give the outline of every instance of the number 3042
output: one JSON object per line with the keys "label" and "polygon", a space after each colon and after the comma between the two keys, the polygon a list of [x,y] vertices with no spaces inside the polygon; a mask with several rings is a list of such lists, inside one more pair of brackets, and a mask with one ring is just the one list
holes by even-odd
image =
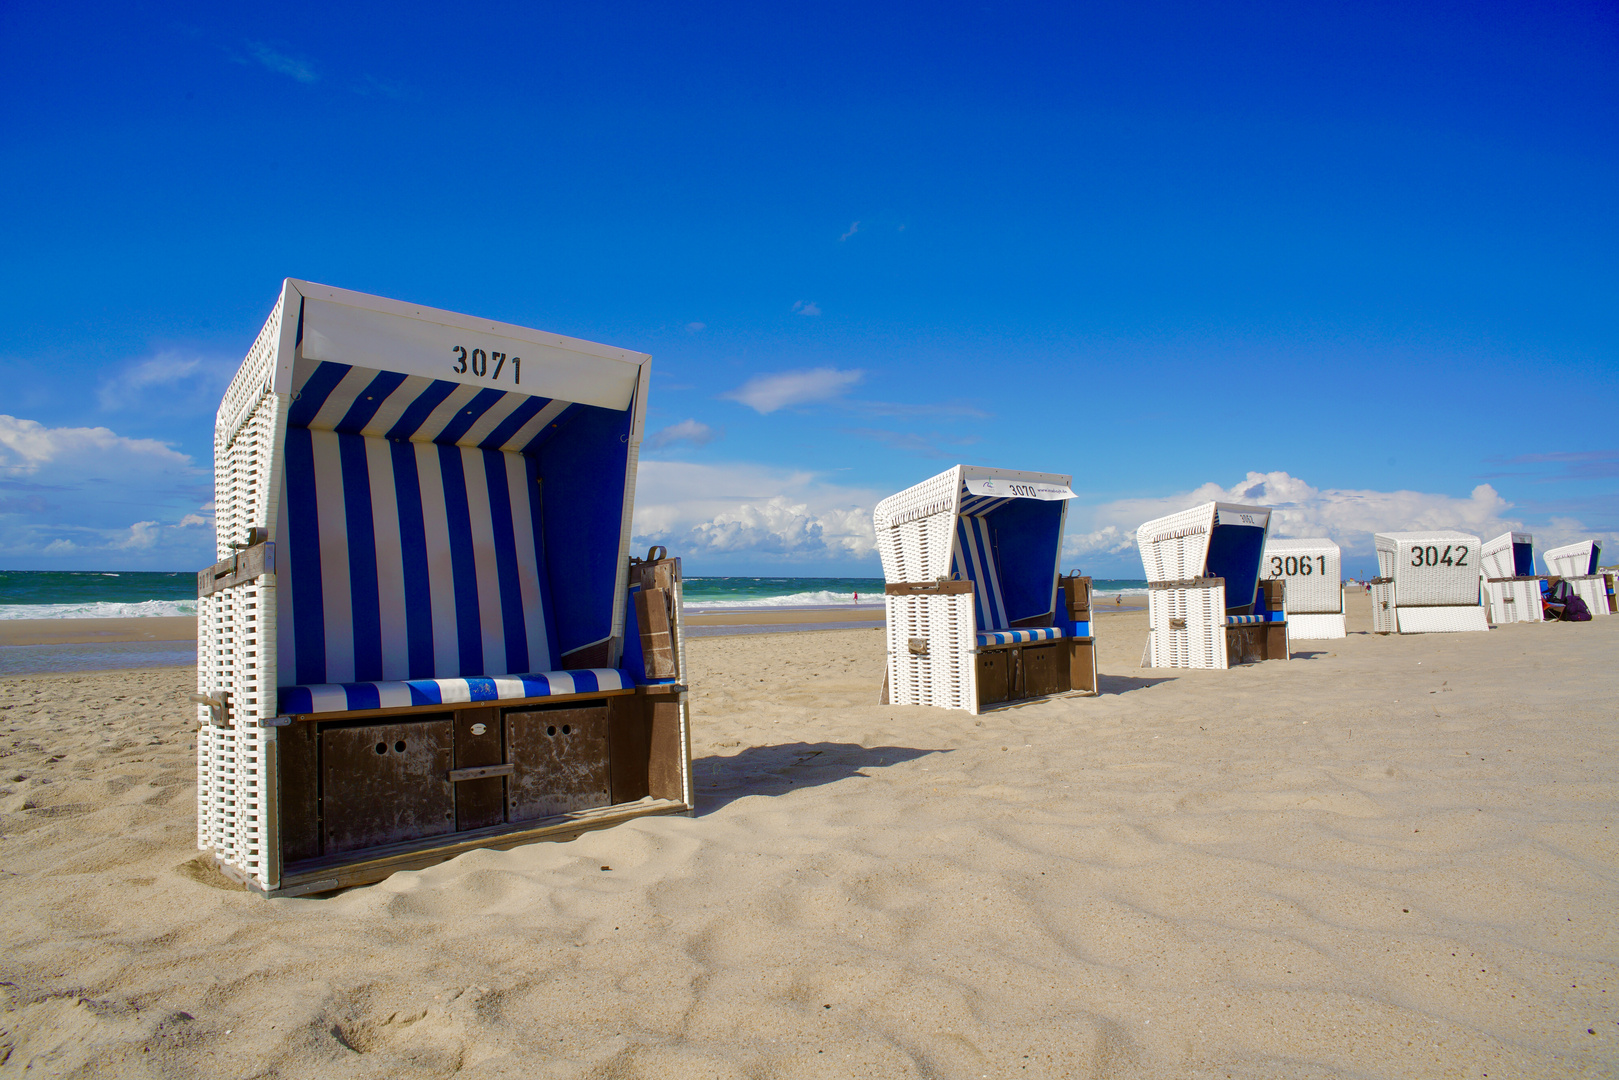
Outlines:
{"label": "number 3042", "polygon": [[1467,567],[1468,549],[1464,546],[1446,545],[1442,551],[1435,545],[1412,547],[1411,552],[1411,567],[1429,567],[1444,566]]}

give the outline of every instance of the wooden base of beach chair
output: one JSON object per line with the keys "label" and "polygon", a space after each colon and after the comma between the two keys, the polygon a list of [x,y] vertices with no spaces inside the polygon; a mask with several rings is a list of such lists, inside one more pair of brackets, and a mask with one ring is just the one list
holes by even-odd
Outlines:
{"label": "wooden base of beach chair", "polygon": [[974,657],[979,710],[997,706],[1079,691],[1095,694],[1097,686],[1094,637],[1025,644],[981,647]]}
{"label": "wooden base of beach chair", "polygon": [[401,869],[417,869],[478,847],[505,848],[539,840],[566,839],[637,816],[691,812],[684,694],[675,686],[656,686],[609,693],[452,707],[419,707],[309,716],[277,729],[269,762],[277,782],[272,842],[280,883],[268,895],[306,895],[378,881]]}

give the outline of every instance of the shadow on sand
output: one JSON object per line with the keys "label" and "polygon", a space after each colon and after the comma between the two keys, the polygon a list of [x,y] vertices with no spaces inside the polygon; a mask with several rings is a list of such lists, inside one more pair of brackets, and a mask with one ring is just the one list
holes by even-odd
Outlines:
{"label": "shadow on sand", "polygon": [[1173,681],[1175,677],[1124,676],[1099,674],[1097,683],[1099,695],[1123,694],[1135,690],[1143,689],[1163,683]]}
{"label": "shadow on sand", "polygon": [[706,815],[738,798],[754,795],[778,796],[792,790],[836,782],[872,768],[879,768],[950,750],[887,746],[870,748],[848,743],[796,743],[748,747],[731,756],[712,755],[693,761],[698,816]]}

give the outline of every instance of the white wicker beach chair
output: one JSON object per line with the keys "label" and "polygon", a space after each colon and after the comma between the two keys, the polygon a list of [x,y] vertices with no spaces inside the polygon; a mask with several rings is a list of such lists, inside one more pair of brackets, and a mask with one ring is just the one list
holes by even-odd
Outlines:
{"label": "white wicker beach chair", "polygon": [[1608,576],[1599,573],[1601,546],[1596,540],[1575,543],[1548,550],[1543,555],[1549,574],[1565,580],[1591,611],[1593,618],[1613,613],[1613,605],[1610,599]]}
{"label": "white wicker beach chair", "polygon": [[1481,569],[1484,591],[1489,601],[1490,621],[1498,626],[1518,622],[1543,622],[1542,587],[1543,577],[1534,574],[1533,537],[1529,533],[1509,531],[1482,544]]}
{"label": "white wicker beach chair", "polygon": [[566,837],[645,813],[685,813],[693,806],[677,560],[629,560],[627,547],[650,364],[647,355],[290,279],[221,404],[215,434],[217,564],[199,574],[198,841],[230,873],[269,895],[309,894],[374,880],[473,848]]}
{"label": "white wicker beach chair", "polygon": [[1064,578],[1059,600],[1058,562],[1070,482],[1069,476],[960,465],[881,501],[874,510],[874,525],[886,582],[887,632],[886,695],[889,702],[965,709],[974,714],[988,706],[1075,690],[1096,691],[1094,639],[1091,633],[1088,578]]}
{"label": "white wicker beach chair", "polygon": [[1263,579],[1284,582],[1284,604],[1288,636],[1291,641],[1304,640],[1337,639],[1346,637],[1340,546],[1328,539],[1269,539],[1265,547],[1261,574]]}
{"label": "white wicker beach chair", "polygon": [[1148,583],[1149,635],[1142,662],[1143,667],[1227,668],[1231,660],[1288,658],[1288,628],[1281,582],[1262,582],[1261,569],[1271,510],[1266,507],[1211,502],[1145,523],[1137,529],[1137,541]]}
{"label": "white wicker beach chair", "polygon": [[1378,533],[1373,538],[1381,575],[1372,582],[1373,632],[1402,634],[1489,630],[1481,598],[1481,545],[1478,537],[1454,531]]}

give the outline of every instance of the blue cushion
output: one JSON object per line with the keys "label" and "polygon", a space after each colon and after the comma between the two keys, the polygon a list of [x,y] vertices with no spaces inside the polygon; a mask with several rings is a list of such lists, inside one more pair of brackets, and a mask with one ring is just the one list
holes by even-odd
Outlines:
{"label": "blue cushion", "polygon": [[632,683],[617,669],[596,668],[513,675],[280,687],[278,713],[282,715],[301,715],[425,705],[447,705],[504,701],[632,688]]}
{"label": "blue cushion", "polygon": [[977,634],[977,645],[982,646],[1040,641],[1059,639],[1063,637],[1063,631],[1056,627],[1044,627],[985,632]]}
{"label": "blue cushion", "polygon": [[1227,626],[1241,625],[1262,624],[1269,621],[1265,614],[1253,615],[1227,616],[1225,622]]}

